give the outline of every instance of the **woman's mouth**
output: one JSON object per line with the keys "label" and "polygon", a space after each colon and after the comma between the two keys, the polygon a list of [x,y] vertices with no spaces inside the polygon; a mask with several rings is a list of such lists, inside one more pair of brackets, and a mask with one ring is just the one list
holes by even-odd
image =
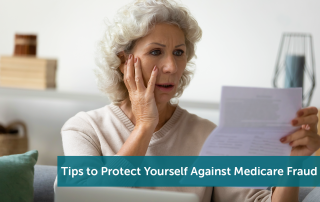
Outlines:
{"label": "woman's mouth", "polygon": [[172,83],[165,83],[161,84],[156,84],[156,87],[160,90],[164,92],[169,92],[173,90],[174,88],[174,84]]}

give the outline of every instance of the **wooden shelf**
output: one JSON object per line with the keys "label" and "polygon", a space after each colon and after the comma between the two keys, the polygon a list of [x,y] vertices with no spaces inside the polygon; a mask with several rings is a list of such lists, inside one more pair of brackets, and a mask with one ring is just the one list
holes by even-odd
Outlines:
{"label": "wooden shelf", "polygon": [[[80,93],[75,93],[63,91],[55,90],[57,89],[39,90],[26,89],[12,88],[0,87],[0,93],[1,97],[15,97],[36,98],[55,99],[72,100],[79,101],[102,102],[106,104],[110,103],[109,99],[105,95]],[[219,105],[218,103],[210,102],[202,102],[186,100],[179,99],[179,105],[183,107],[190,108],[206,109],[215,110],[219,110]]]}
{"label": "wooden shelf", "polygon": [[0,87],[0,93],[1,97],[18,97],[33,98],[58,99],[69,100],[86,101],[99,102],[110,103],[109,99],[105,96],[97,94],[74,93],[64,91],[60,91],[55,89],[42,90],[24,89],[14,88],[10,88]]}

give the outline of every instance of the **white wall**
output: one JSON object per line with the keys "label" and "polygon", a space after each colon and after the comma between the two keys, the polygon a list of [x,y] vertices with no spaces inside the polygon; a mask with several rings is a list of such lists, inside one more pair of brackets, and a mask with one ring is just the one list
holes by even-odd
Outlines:
{"label": "white wall", "polygon": [[[320,28],[319,24],[320,14],[320,0],[233,0],[183,0],[182,2],[189,8],[203,29],[203,38],[198,46],[197,53],[198,57],[196,61],[197,69],[195,77],[180,100],[200,102],[218,102],[220,98],[220,90],[222,85],[270,87],[274,71],[275,62],[282,32],[309,32],[314,36],[315,58],[320,65]],[[103,21],[105,17],[112,19],[117,9],[126,4],[129,0],[116,1],[109,0],[0,0],[0,55],[11,55],[13,51],[15,33],[38,33],[38,56],[58,58],[57,86],[59,91],[86,94],[98,94],[93,73],[95,44],[104,30]],[[25,120],[29,127],[30,141],[30,149],[38,149],[40,154],[38,164],[56,164],[56,156],[62,154],[60,130],[64,122],[77,112],[91,110],[104,105],[106,103],[99,102],[46,99],[27,98],[23,96],[0,95],[0,123],[7,123],[16,119]],[[212,107],[208,109],[199,109],[192,107],[186,107],[189,111],[217,123],[219,113]],[[320,108],[320,88],[317,87],[311,104]],[[320,78],[320,71],[317,71],[317,78]]]}
{"label": "white wall", "polygon": [[[319,24],[320,14],[320,1],[316,0],[233,0],[183,0],[182,2],[189,8],[203,29],[203,38],[198,47],[197,73],[189,88],[185,92],[182,99],[201,101],[219,101],[221,85],[232,85],[266,87],[270,87],[274,71],[275,61],[282,32],[310,32],[314,37],[314,42],[316,62],[320,63],[320,28]],[[59,61],[59,68],[57,78],[58,90],[91,93],[98,93],[95,84],[95,79],[92,70],[95,66],[94,61],[94,49],[95,43],[101,35],[103,30],[103,21],[105,17],[112,19],[117,9],[128,2],[128,0],[117,1],[111,0],[45,0],[0,0],[0,55],[7,54],[12,54],[14,45],[13,38],[16,32],[28,32],[37,33],[39,38],[38,55],[44,57],[56,57]],[[315,106],[320,107],[320,88],[316,88],[312,102]],[[208,85],[209,91],[203,89]],[[319,79],[320,71],[316,71]]]}
{"label": "white wall", "polygon": [[[260,87],[272,87],[272,81],[276,59],[282,33],[285,32],[309,32],[314,36],[315,58],[316,62],[320,63],[320,14],[318,8],[320,8],[320,1],[312,0],[296,1],[298,0],[244,0],[238,1],[224,0],[222,1],[188,1],[188,5],[191,7],[203,30],[203,40],[200,42],[198,52],[199,58],[197,64],[199,68],[197,76],[185,96],[189,98],[193,96],[207,100],[219,100],[221,85],[253,86]],[[316,88],[313,99],[311,104],[320,107],[320,88]],[[203,91],[197,91],[197,87],[207,85],[213,89],[210,93]],[[320,79],[320,72],[318,71],[316,77]]]}

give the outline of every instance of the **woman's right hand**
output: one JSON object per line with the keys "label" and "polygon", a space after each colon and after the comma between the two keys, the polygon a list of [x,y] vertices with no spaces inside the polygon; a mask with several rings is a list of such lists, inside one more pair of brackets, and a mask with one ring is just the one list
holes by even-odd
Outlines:
{"label": "woman's right hand", "polygon": [[155,65],[149,79],[147,87],[145,87],[143,79],[140,58],[135,58],[131,53],[124,67],[124,82],[127,88],[129,93],[129,97],[131,102],[132,112],[135,118],[136,123],[134,124],[137,126],[143,126],[150,127],[154,129],[157,125],[159,121],[159,116],[157,106],[155,100],[154,91],[158,69]]}

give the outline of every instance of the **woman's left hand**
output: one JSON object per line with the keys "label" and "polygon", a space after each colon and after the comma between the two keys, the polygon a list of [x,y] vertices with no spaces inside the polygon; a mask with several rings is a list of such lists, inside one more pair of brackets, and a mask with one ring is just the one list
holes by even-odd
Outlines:
{"label": "woman's left hand", "polygon": [[297,113],[297,117],[290,122],[294,126],[302,126],[299,130],[287,136],[280,139],[281,143],[288,143],[292,148],[290,156],[309,156],[311,155],[320,148],[320,136],[316,133],[318,133],[317,127],[318,121],[317,113],[318,115],[318,109],[315,107],[310,107],[299,110]]}

